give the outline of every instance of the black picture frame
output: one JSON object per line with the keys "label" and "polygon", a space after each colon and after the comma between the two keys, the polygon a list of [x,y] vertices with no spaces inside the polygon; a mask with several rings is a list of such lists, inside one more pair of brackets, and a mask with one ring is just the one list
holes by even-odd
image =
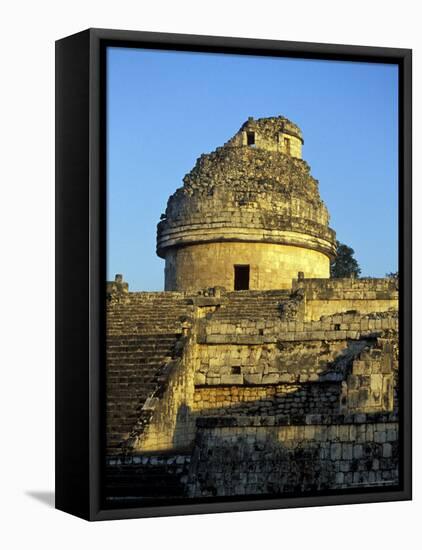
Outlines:
{"label": "black picture frame", "polygon": [[[412,499],[412,459],[411,342],[412,322],[411,235],[412,87],[412,51],[407,49],[325,44],[98,29],[91,29],[56,41],[56,508],[88,520],[100,520],[344,504],[407,500]],[[398,64],[399,71],[399,263],[400,279],[399,300],[400,346],[400,405],[401,485],[398,490],[377,491],[368,489],[344,494],[245,500],[228,500],[212,502],[170,503],[154,506],[109,509],[104,506],[102,492],[104,433],[104,378],[102,366],[104,359],[105,299],[105,230],[106,226],[105,145],[106,112],[105,105],[105,48],[115,46],[185,51],[282,56],[300,58]]]}

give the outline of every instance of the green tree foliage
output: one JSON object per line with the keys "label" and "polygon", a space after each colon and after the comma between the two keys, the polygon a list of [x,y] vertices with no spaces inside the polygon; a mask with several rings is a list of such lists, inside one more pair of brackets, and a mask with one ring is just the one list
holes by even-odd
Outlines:
{"label": "green tree foliage", "polygon": [[350,247],[336,240],[337,252],[337,256],[331,263],[331,278],[342,278],[359,277],[361,270],[357,261],[354,257],[354,250]]}

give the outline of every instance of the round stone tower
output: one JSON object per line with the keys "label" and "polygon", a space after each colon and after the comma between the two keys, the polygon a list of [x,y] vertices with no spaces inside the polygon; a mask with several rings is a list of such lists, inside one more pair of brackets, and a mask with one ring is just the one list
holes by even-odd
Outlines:
{"label": "round stone tower", "polygon": [[166,211],[157,227],[157,254],[165,260],[165,290],[194,291],[221,285],[228,290],[289,289],[300,271],[306,278],[328,278],[330,274],[330,260],[335,254],[335,232],[328,227],[329,217],[327,209],[319,196],[318,183],[310,174],[309,165],[301,159],[303,140],[301,130],[283,116],[255,120],[251,117],[228,142],[211,153],[201,155],[191,172],[184,177],[184,185],[169,198]]}

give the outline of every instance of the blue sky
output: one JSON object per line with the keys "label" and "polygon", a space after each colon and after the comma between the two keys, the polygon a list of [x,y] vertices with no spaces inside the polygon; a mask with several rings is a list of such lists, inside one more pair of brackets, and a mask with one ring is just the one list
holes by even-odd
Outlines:
{"label": "blue sky", "polygon": [[210,152],[233,136],[249,116],[256,118],[283,115],[301,127],[304,137],[303,158],[310,164],[312,175],[319,180],[321,196],[329,209],[332,227],[341,241],[353,247],[364,276],[384,276],[386,272],[397,270],[398,240],[398,68],[392,65],[196,53],[169,52],[124,48],[108,48],[107,111],[107,233],[107,279],[113,279],[115,273],[123,273],[132,290],[162,290],[164,283],[164,261],[155,254],[156,226],[170,196],[182,183],[183,176],[190,171],[200,154]]}

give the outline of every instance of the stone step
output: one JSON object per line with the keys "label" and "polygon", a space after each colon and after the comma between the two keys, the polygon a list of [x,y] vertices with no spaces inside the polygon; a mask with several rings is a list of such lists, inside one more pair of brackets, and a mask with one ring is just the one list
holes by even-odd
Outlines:
{"label": "stone step", "polygon": [[158,386],[159,380],[157,376],[163,366],[174,354],[175,346],[182,331],[182,321],[187,317],[192,316],[193,306],[183,293],[166,293],[127,293],[119,302],[111,300],[107,305],[107,373],[106,377],[107,391],[107,452],[115,453],[136,426],[146,399],[152,395]]}
{"label": "stone step", "polygon": [[145,350],[137,348],[138,349],[132,349],[124,347],[119,349],[117,345],[112,349],[107,350],[107,357],[110,359],[117,356],[123,358],[144,356],[142,357],[148,357],[161,356],[167,354],[172,353],[174,347],[174,343],[173,345],[164,347],[158,347],[151,349],[147,349]]}

